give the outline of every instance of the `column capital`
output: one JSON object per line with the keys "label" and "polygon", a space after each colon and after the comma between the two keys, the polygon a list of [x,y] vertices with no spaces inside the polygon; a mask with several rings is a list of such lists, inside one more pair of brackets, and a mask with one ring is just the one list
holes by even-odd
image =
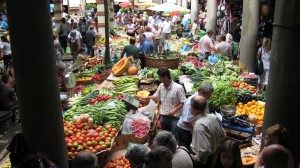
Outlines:
{"label": "column capital", "polygon": [[98,12],[97,11],[96,16],[105,16],[105,12]]}
{"label": "column capital", "polygon": [[104,4],[104,0],[96,0],[96,3],[99,4]]}
{"label": "column capital", "polygon": [[98,27],[100,28],[101,27],[105,27],[105,23],[98,23]]}

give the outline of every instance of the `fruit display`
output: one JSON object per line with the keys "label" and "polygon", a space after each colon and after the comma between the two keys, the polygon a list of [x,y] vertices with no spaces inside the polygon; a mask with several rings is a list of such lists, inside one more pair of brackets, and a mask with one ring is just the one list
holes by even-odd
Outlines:
{"label": "fruit display", "polygon": [[138,68],[135,66],[131,66],[126,70],[128,71],[126,71],[128,75],[136,75],[138,72]]}
{"label": "fruit display", "polygon": [[244,89],[249,90],[253,95],[256,91],[256,90],[255,86],[253,86],[244,82],[238,81],[239,82],[233,81],[231,82],[236,89]]}
{"label": "fruit display", "polygon": [[64,125],[65,139],[67,147],[67,153],[69,158],[74,158],[78,153],[79,152],[83,150],[88,150],[96,154],[97,153],[104,151],[111,147],[114,138],[117,134],[118,130],[111,125],[107,124],[103,126],[94,126],[92,123],[88,122],[89,118],[88,116],[86,117],[79,117],[79,120],[71,122],[65,122],[64,120]]}
{"label": "fruit display", "polygon": [[112,160],[105,165],[104,168],[129,168],[131,167],[129,162],[125,157],[123,154],[122,156],[120,156]]}
{"label": "fruit display", "polygon": [[238,103],[236,107],[237,109],[237,114],[244,114],[248,115],[248,120],[249,120],[254,123],[259,124],[263,124],[264,117],[265,105],[264,103],[261,103],[257,101],[253,100],[251,101],[250,101],[245,104],[244,104],[241,102]]}
{"label": "fruit display", "polygon": [[92,77],[80,77],[75,80],[77,81],[89,81],[93,79]]}
{"label": "fruit display", "polygon": [[130,61],[126,58],[123,58],[120,60],[113,66],[112,71],[115,76],[120,76],[124,74],[131,65]]}
{"label": "fruit display", "polygon": [[94,67],[96,65],[100,64],[101,62],[101,60],[99,58],[95,57],[91,58],[90,58],[88,62],[87,67],[88,69]]}

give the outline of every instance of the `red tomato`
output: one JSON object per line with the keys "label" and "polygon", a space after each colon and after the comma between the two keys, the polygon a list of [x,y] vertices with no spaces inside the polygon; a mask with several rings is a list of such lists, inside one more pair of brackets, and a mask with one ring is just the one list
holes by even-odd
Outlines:
{"label": "red tomato", "polygon": [[110,132],[112,131],[112,128],[107,128],[107,131]]}
{"label": "red tomato", "polygon": [[105,137],[108,137],[109,134],[106,132],[103,134]]}
{"label": "red tomato", "polygon": [[114,132],[117,132],[117,129],[116,128],[112,128],[113,133]]}
{"label": "red tomato", "polygon": [[99,152],[102,150],[100,145],[96,145],[95,148],[96,151]]}
{"label": "red tomato", "polygon": [[109,133],[112,134],[114,137],[116,133],[113,131]]}
{"label": "red tomato", "polygon": [[83,128],[83,124],[82,123],[76,126],[78,129],[82,129]]}
{"label": "red tomato", "polygon": [[99,128],[96,128],[96,130],[98,133],[101,132],[101,128],[97,127]]}
{"label": "red tomato", "polygon": [[91,141],[91,139],[92,138],[88,137],[84,140],[89,141]]}
{"label": "red tomato", "polygon": [[89,146],[88,148],[90,151],[94,150],[94,147],[93,146]]}
{"label": "red tomato", "polygon": [[94,140],[95,141],[91,141],[92,146],[96,146],[98,143],[98,142]]}
{"label": "red tomato", "polygon": [[73,157],[74,156],[73,152],[68,152],[68,157]]}
{"label": "red tomato", "polygon": [[109,137],[112,138],[115,136],[112,134],[108,134]]}
{"label": "red tomato", "polygon": [[85,141],[85,138],[82,136],[78,138],[78,140],[83,141]]}
{"label": "red tomato", "polygon": [[86,143],[88,147],[91,146],[92,146],[92,145],[91,141],[87,141]]}
{"label": "red tomato", "polygon": [[76,150],[73,146],[70,150],[71,152],[75,152]]}
{"label": "red tomato", "polygon": [[74,146],[73,145],[72,143],[67,143],[67,148],[70,149]]}
{"label": "red tomato", "polygon": [[76,150],[74,153],[75,157],[78,153]]}
{"label": "red tomato", "polygon": [[84,142],[82,146],[84,150],[87,149],[88,149],[88,147],[86,143],[85,144]]}
{"label": "red tomato", "polygon": [[75,137],[70,138],[73,140],[71,141],[77,141],[77,138]]}
{"label": "red tomato", "polygon": [[83,143],[83,141],[79,140],[78,143],[80,145],[84,144]]}
{"label": "red tomato", "polygon": [[99,142],[102,140],[101,137],[96,137],[96,141]]}

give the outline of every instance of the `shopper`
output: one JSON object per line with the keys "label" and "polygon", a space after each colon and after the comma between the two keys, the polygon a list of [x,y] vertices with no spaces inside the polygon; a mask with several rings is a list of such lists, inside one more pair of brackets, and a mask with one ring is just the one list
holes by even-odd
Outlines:
{"label": "shopper", "polygon": [[205,97],[206,99],[207,104],[205,109],[205,113],[208,114],[209,112],[208,102],[210,98],[214,91],[214,89],[212,85],[208,82],[205,82],[199,87],[198,92],[188,98],[184,103],[183,108],[182,115],[179,120],[175,128],[174,134],[176,139],[177,140],[179,145],[186,147],[190,152],[190,147],[192,140],[192,130],[193,130],[192,126],[192,122],[195,118],[196,117],[191,114],[190,106],[192,105],[190,103],[192,98],[198,95],[201,96]]}
{"label": "shopper", "polygon": [[150,53],[151,55],[154,51],[154,46],[155,36],[153,32],[152,32],[150,27],[148,26],[145,27],[145,32],[144,32],[146,39],[146,40],[150,45]]}
{"label": "shopper", "polygon": [[66,52],[66,48],[68,43],[67,40],[68,42],[68,35],[70,32],[70,26],[68,22],[67,23],[65,18],[62,18],[61,21],[62,22],[60,26],[59,26],[57,31],[59,36],[59,41],[61,45],[64,50],[64,52]]}
{"label": "shopper", "polygon": [[157,72],[158,75],[161,83],[158,87],[156,91],[153,95],[141,99],[156,99],[160,101],[161,102],[160,111],[160,121],[161,129],[173,132],[175,128],[180,116],[181,116],[183,104],[186,99],[185,91],[181,85],[174,82],[171,77],[170,71],[168,68],[162,67]]}
{"label": "shopper", "polygon": [[154,150],[156,146],[164,146],[168,148],[172,153],[173,154],[172,161],[172,168],[193,168],[193,162],[190,155],[189,156],[189,152],[185,147],[181,146],[178,146],[177,143],[176,139],[173,136],[171,132],[167,131],[160,131],[155,137],[153,143],[153,148]]}
{"label": "shopper", "polygon": [[7,65],[9,60],[12,56],[11,55],[12,51],[11,53],[11,45],[9,41],[5,35],[3,35],[2,37],[1,35],[0,51],[3,55],[4,66],[6,66]]}
{"label": "shopper", "polygon": [[232,46],[226,41],[226,37],[223,35],[221,35],[220,38],[220,43],[217,44],[216,47],[215,47],[219,54],[222,54],[227,56],[229,60],[232,60]]}
{"label": "shopper", "polygon": [[150,44],[146,41],[146,37],[145,34],[141,34],[140,37],[140,43],[139,50],[140,50],[139,54],[139,58],[141,61],[141,68],[144,69],[142,68],[146,67],[146,59],[145,57],[147,53],[147,55],[150,54],[150,50],[151,48]]}
{"label": "shopper", "polygon": [[154,43],[154,51],[155,53],[159,53],[159,55],[162,49],[161,42],[162,34],[161,34],[162,32],[158,25],[159,24],[155,24],[153,29],[152,31],[154,34],[154,40],[155,38]]}
{"label": "shopper", "polygon": [[206,35],[201,38],[200,41],[200,48],[202,52],[205,56],[204,60],[208,60],[208,56],[210,56],[212,51],[215,51],[213,52],[218,53],[215,47],[214,46],[213,42],[211,38],[213,35],[214,34],[212,30],[207,30]]}
{"label": "shopper", "polygon": [[148,147],[142,144],[137,144],[131,148],[126,152],[125,156],[129,161],[131,168],[143,168],[143,166],[145,162],[146,156],[147,156],[149,152]]}
{"label": "shopper", "polygon": [[173,24],[169,19],[169,17],[166,17],[166,19],[162,24],[162,26],[163,30],[162,28],[163,38],[163,42],[164,44],[165,40],[167,40],[171,39],[171,31]]}
{"label": "shopper", "polygon": [[97,168],[99,167],[98,163],[98,159],[96,155],[96,154],[93,153],[88,150],[83,150],[85,151],[80,151],[76,156],[73,161],[72,168]]}
{"label": "shopper", "polygon": [[167,148],[163,146],[160,146],[150,151],[146,158],[145,163],[145,167],[148,168],[172,168],[172,152]]}
{"label": "shopper", "polygon": [[135,29],[135,26],[129,18],[128,23],[129,24],[125,24],[126,26],[125,32],[126,32],[128,36],[135,37],[135,31],[134,33]]}
{"label": "shopper", "polygon": [[254,166],[254,168],[276,168],[288,168],[288,153],[284,147],[282,145],[278,144],[272,144],[272,145],[265,147],[264,148],[260,154]]}
{"label": "shopper", "polygon": [[66,92],[67,90],[65,83],[64,74],[65,68],[66,70],[66,65],[62,62],[60,62],[57,66],[58,78],[59,92]]}
{"label": "shopper", "polygon": [[79,54],[79,50],[81,46],[81,42],[79,38],[76,35],[76,31],[74,30],[70,33],[71,37],[70,42],[71,54],[73,57],[73,63],[74,63],[76,59],[78,54]]}
{"label": "shopper", "polygon": [[262,60],[263,64],[264,70],[263,74],[258,76],[258,81],[259,85],[258,89],[260,93],[261,92],[264,91],[267,87],[269,75],[270,62],[271,56],[271,39],[267,37],[264,37],[263,40],[261,49],[260,47],[257,54],[257,58]]}
{"label": "shopper", "polygon": [[85,39],[87,50],[87,54],[91,56],[92,57],[94,57],[94,51],[93,46],[95,45],[96,33],[96,32],[93,25],[92,25],[88,28],[90,29],[86,32]]}
{"label": "shopper", "polygon": [[216,156],[216,157],[214,160],[211,168],[242,168],[243,166],[241,156],[240,148],[238,143],[236,142],[238,141],[231,140],[229,139],[222,143],[222,144],[218,150]]}
{"label": "shopper", "polygon": [[194,154],[190,154],[195,162],[193,163],[198,167],[204,167],[211,166],[212,159],[219,146],[224,139],[226,134],[222,127],[220,119],[214,114],[205,114],[205,110],[207,102],[205,97],[197,95],[191,99],[191,112],[193,116],[196,116],[196,119],[194,123],[192,137],[191,149]]}
{"label": "shopper", "polygon": [[266,134],[264,139],[264,143],[265,147],[274,144],[279,144],[281,145],[287,150],[288,154],[288,168],[293,168],[294,166],[294,161],[293,156],[288,148],[288,139],[289,133],[287,129],[282,125],[278,124],[276,124],[269,127],[265,130]]}

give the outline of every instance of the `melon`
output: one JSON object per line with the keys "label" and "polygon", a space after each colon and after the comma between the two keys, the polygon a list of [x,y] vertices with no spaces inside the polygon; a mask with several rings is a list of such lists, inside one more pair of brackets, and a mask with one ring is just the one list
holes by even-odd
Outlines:
{"label": "melon", "polygon": [[148,91],[138,91],[137,94],[137,96],[142,97],[146,97],[150,95],[150,92]]}
{"label": "melon", "polygon": [[130,61],[126,58],[123,58],[120,60],[113,66],[112,71],[115,76],[120,76],[124,74],[131,65]]}

